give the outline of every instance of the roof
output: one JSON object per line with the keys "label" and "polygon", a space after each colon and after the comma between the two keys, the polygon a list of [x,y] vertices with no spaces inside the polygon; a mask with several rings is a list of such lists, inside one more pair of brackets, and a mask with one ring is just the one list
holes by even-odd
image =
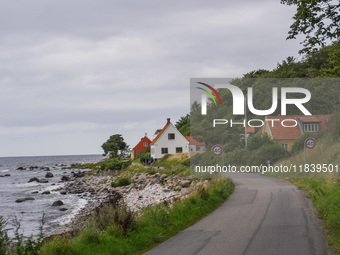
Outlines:
{"label": "roof", "polygon": [[185,136],[186,140],[188,141],[190,145],[203,146],[207,143],[204,142],[199,142],[192,137],[188,136]]}
{"label": "roof", "polygon": [[[292,119],[296,120],[296,116],[268,116],[267,118],[266,116],[266,121],[270,120],[271,119],[276,119],[280,121],[271,121],[268,123],[271,131],[272,136],[274,140],[296,140],[301,136],[301,132],[300,128],[298,124],[294,127],[284,127],[280,124],[278,123],[286,119]],[[286,125],[292,125],[292,120],[291,122],[287,121]]]}
{"label": "roof", "polygon": [[247,127],[247,133],[255,133],[255,128],[256,127],[251,126]]}
{"label": "roof", "polygon": [[[271,119],[276,119],[280,121],[271,121],[269,127],[274,140],[296,140],[302,135],[301,130],[299,124],[294,127],[284,127],[278,122],[283,120],[288,119],[300,120],[303,123],[319,123],[320,127],[320,130],[324,129],[330,117],[330,115],[313,115],[309,116],[268,116],[266,117],[266,121],[270,120]],[[292,124],[287,121],[286,125],[290,125]],[[264,129],[262,132],[265,131]]]}
{"label": "roof", "polygon": [[312,116],[297,116],[297,118],[301,120],[301,122],[305,123],[308,122],[321,122],[316,116],[310,115]]}
{"label": "roof", "polygon": [[150,144],[151,145],[155,144],[156,142],[164,132],[169,126],[171,123],[168,119],[168,122],[167,123],[163,128],[157,135]]}

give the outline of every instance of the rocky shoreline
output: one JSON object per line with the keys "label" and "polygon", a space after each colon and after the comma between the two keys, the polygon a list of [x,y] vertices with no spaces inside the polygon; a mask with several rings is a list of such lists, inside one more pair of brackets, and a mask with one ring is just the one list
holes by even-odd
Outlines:
{"label": "rocky shoreline", "polygon": [[157,173],[153,174],[141,173],[130,173],[131,184],[125,186],[113,187],[110,184],[118,179],[112,174],[115,172],[106,171],[97,176],[85,174],[84,176],[73,178],[66,182],[64,188],[59,190],[63,194],[75,194],[88,200],[88,204],[76,214],[71,223],[57,228],[57,234],[74,229],[79,229],[83,227],[87,218],[95,209],[100,207],[106,203],[114,204],[125,203],[129,210],[138,213],[142,208],[160,203],[165,203],[169,205],[187,196],[200,187],[208,185],[208,180],[204,181],[198,180],[190,176],[186,177],[179,177],[175,175],[169,175]]}

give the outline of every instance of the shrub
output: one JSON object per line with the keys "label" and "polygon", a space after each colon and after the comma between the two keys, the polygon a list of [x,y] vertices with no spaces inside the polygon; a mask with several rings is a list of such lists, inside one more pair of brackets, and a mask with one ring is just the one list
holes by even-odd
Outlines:
{"label": "shrub", "polygon": [[122,177],[118,179],[118,180],[111,183],[111,187],[114,187],[127,186],[131,184],[131,182],[130,178],[126,177]]}

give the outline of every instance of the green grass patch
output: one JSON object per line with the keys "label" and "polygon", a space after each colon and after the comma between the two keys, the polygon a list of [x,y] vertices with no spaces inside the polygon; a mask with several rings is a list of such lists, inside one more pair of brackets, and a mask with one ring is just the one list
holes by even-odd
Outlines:
{"label": "green grass patch", "polygon": [[164,203],[144,208],[138,216],[130,212],[124,207],[115,208],[108,206],[104,207],[101,211],[93,213],[91,217],[87,220],[86,226],[77,236],[72,238],[69,236],[58,237],[46,242],[40,250],[40,254],[56,255],[65,254],[141,254],[169,238],[175,234],[193,224],[214,210],[232,193],[234,186],[229,179],[213,179],[209,186],[196,191],[189,197],[181,200],[170,207]]}
{"label": "green grass patch", "polygon": [[311,198],[315,207],[319,214],[319,216],[323,221],[325,230],[327,234],[328,240],[329,245],[332,247],[334,254],[340,255],[340,179],[325,179],[299,178],[297,179],[290,179],[291,182],[301,188],[307,191]]}

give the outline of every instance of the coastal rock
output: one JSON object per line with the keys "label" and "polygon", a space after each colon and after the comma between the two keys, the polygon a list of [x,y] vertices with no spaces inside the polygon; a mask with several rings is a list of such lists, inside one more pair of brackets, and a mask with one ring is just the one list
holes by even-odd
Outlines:
{"label": "coastal rock", "polygon": [[15,170],[25,170],[25,168],[23,167],[19,167]]}
{"label": "coastal rock", "polygon": [[181,191],[182,189],[182,187],[180,186],[176,186],[174,190],[177,191]]}
{"label": "coastal rock", "polygon": [[68,209],[69,208],[61,207],[60,206],[59,211],[67,211]]}
{"label": "coastal rock", "polygon": [[0,175],[0,177],[6,177],[4,175]]}
{"label": "coastal rock", "polygon": [[49,194],[52,193],[48,190],[45,191],[41,193],[44,195],[45,194]]}
{"label": "coastal rock", "polygon": [[9,174],[5,174],[5,178],[6,177],[12,176]]}
{"label": "coastal rock", "polygon": [[49,181],[45,179],[40,179],[40,183],[48,183]]}
{"label": "coastal rock", "polygon": [[50,172],[47,172],[49,173],[46,173],[45,178],[51,178],[55,176]]}
{"label": "coastal rock", "polygon": [[64,190],[62,190],[61,189],[60,194],[65,195],[68,193]]}
{"label": "coastal rock", "polygon": [[181,191],[181,196],[185,196],[190,194],[192,191],[192,189],[190,188],[183,188]]}
{"label": "coastal rock", "polygon": [[70,180],[71,179],[67,176],[65,175],[63,175],[61,179],[61,181],[65,182]]}
{"label": "coastal rock", "polygon": [[34,178],[30,178],[28,182],[34,182],[32,181],[40,182],[40,180],[36,177],[32,177]]}
{"label": "coastal rock", "polygon": [[58,200],[54,202],[53,202],[52,206],[59,206],[64,205],[63,201],[59,200]]}
{"label": "coastal rock", "polygon": [[181,182],[180,180],[180,184],[182,187],[186,187],[190,185],[190,181],[188,180],[182,180]]}
{"label": "coastal rock", "polygon": [[40,193],[37,191],[34,191],[30,193],[35,194]]}
{"label": "coastal rock", "polygon": [[15,202],[19,203],[30,200],[35,200],[35,199],[31,197],[27,197],[25,198],[17,199]]}

